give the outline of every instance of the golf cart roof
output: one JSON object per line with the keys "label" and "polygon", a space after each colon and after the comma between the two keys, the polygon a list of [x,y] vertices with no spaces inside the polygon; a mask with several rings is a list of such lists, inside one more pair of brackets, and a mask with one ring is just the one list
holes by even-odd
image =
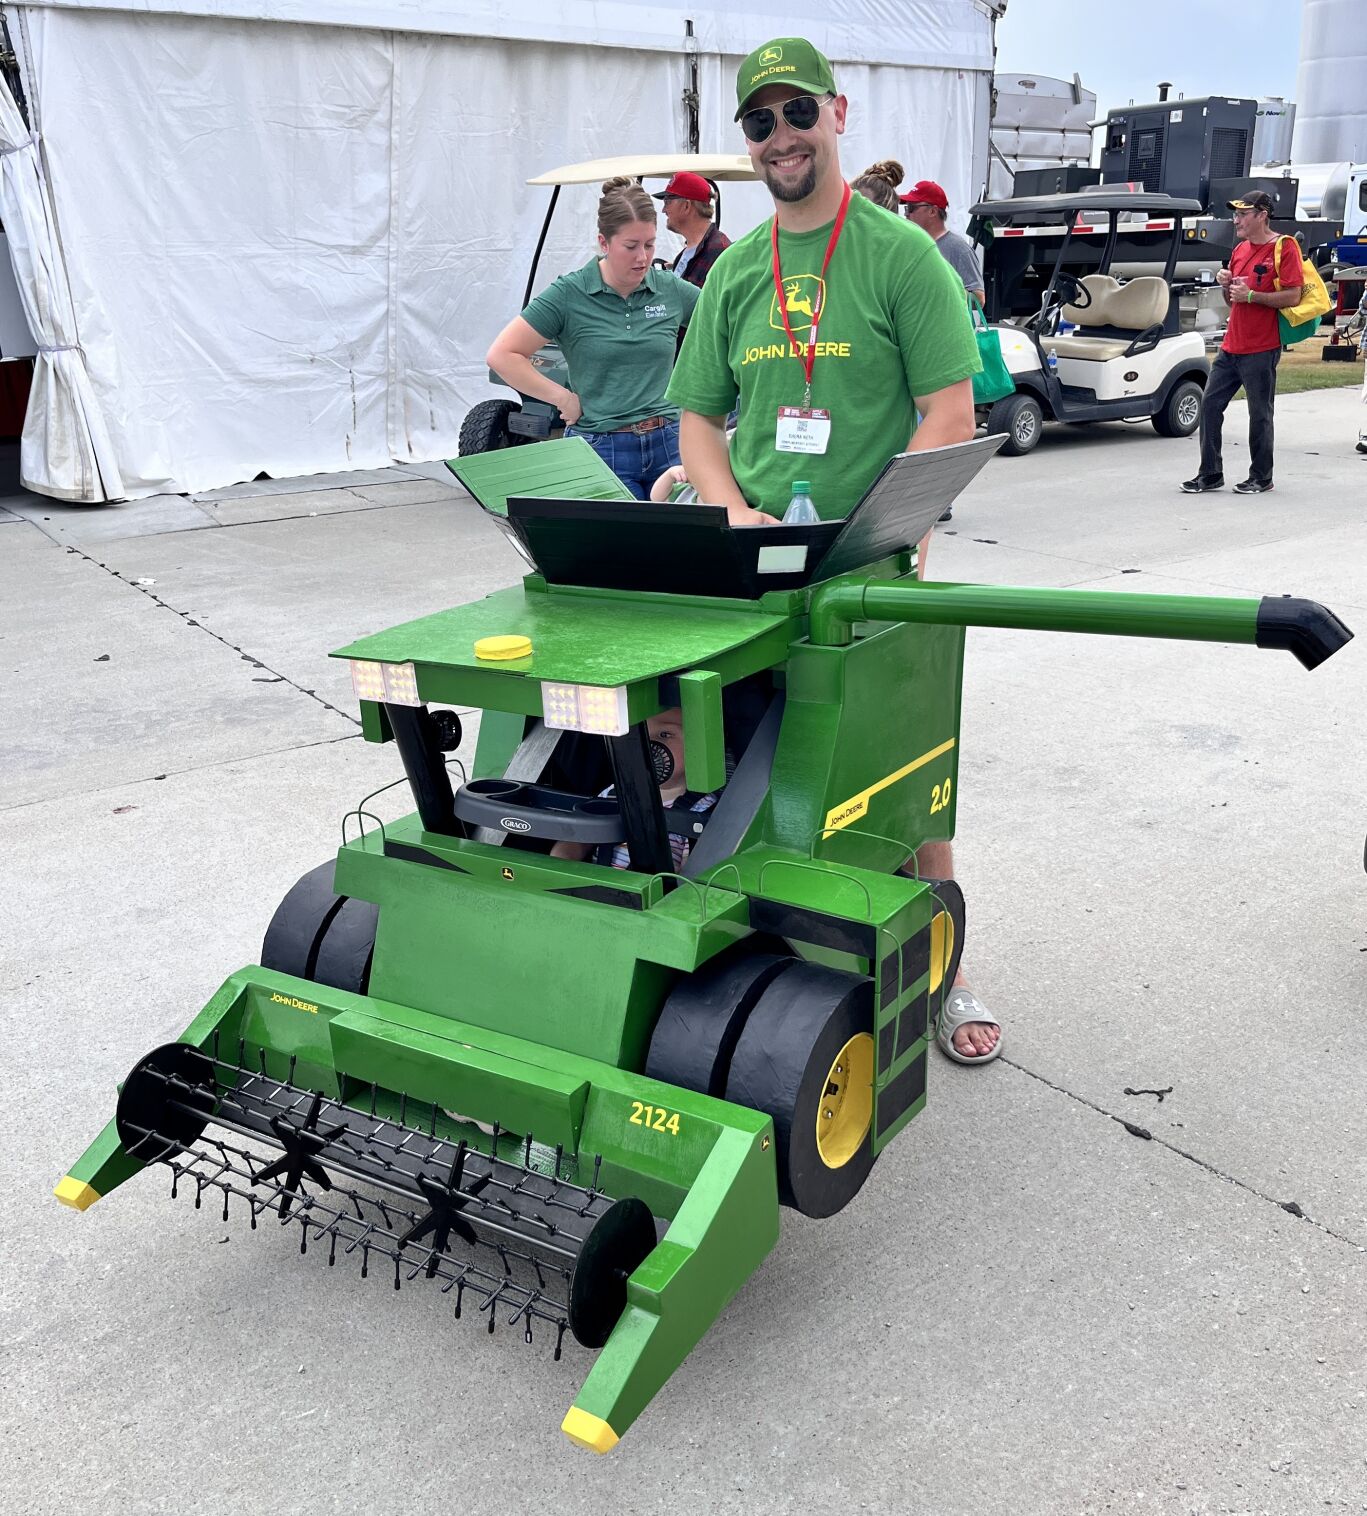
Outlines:
{"label": "golf cart roof", "polygon": [[1201,202],[1193,198],[1178,198],[1163,193],[1104,186],[1094,190],[1048,195],[1008,198],[983,202],[972,207],[971,215],[1009,221],[1037,221],[1044,217],[1055,216],[1066,217],[1088,212],[1134,212],[1154,216],[1201,213]]}
{"label": "golf cart roof", "polygon": [[748,154],[710,154],[658,153],[625,155],[563,166],[549,170],[527,181],[531,185],[567,185],[599,183],[613,176],[668,179],[678,172],[692,172],[714,181],[754,180],[756,176]]}

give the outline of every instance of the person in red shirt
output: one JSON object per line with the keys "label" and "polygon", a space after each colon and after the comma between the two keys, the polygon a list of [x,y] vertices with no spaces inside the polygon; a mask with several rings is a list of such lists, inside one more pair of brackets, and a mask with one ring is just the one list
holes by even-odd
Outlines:
{"label": "person in red shirt", "polygon": [[1182,492],[1199,493],[1224,487],[1221,450],[1223,419],[1228,405],[1242,387],[1248,400],[1251,466],[1248,478],[1234,486],[1236,493],[1255,494],[1273,489],[1273,419],[1277,366],[1281,351],[1278,312],[1299,302],[1304,276],[1300,251],[1293,237],[1279,237],[1270,228],[1271,197],[1260,190],[1227,204],[1233,213],[1236,240],[1229,267],[1216,275],[1230,309],[1227,330],[1206,386],[1200,432],[1201,453],[1199,474],[1181,485]]}

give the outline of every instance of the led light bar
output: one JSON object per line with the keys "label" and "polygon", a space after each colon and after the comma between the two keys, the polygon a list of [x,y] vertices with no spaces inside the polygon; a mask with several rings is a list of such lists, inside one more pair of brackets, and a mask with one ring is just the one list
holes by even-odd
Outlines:
{"label": "led light bar", "polygon": [[412,663],[391,664],[368,660],[349,660],[354,693],[358,699],[403,706],[417,707],[424,703],[418,693],[415,668]]}
{"label": "led light bar", "polygon": [[624,735],[629,729],[627,687],[610,688],[548,682],[542,681],[541,688],[544,723],[546,727],[602,735]]}

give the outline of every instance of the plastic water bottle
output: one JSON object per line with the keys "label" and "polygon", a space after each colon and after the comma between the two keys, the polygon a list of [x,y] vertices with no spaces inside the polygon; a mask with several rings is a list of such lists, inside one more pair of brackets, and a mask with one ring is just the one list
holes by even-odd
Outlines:
{"label": "plastic water bottle", "polygon": [[1047,354],[1047,367],[1051,373],[1056,374],[1058,369],[1058,357],[1055,349],[1049,348]]}
{"label": "plastic water bottle", "polygon": [[789,505],[782,519],[783,525],[819,523],[820,518],[810,494],[811,484],[806,481],[795,481],[792,487],[792,494]]}

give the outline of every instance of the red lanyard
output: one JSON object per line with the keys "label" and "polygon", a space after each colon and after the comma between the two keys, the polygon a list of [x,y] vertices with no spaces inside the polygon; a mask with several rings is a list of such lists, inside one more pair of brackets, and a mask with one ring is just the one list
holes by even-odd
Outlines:
{"label": "red lanyard", "polygon": [[[805,383],[804,407],[811,408],[811,387],[819,322],[825,304],[824,297],[826,273],[842,231],[851,197],[851,189],[847,183],[825,252],[817,291],[814,299],[806,352],[802,358]],[[799,349],[789,319],[780,264],[778,222],[776,215],[772,227],[773,275],[779,310],[791,349]]]}

